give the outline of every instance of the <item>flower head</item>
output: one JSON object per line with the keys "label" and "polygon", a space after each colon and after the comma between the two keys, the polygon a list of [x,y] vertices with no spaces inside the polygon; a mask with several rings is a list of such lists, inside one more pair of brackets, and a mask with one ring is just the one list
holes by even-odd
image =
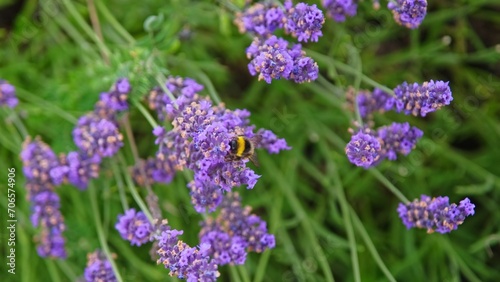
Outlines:
{"label": "flower head", "polygon": [[183,231],[173,230],[164,230],[155,238],[158,242],[158,248],[157,253],[159,256],[157,263],[163,265],[170,270],[169,276],[175,276],[181,279],[185,278],[189,281],[206,281],[208,282],[215,281],[220,274],[217,269],[217,264],[212,260],[208,254],[210,246],[206,244],[200,244],[199,248],[191,247],[182,241],[178,239],[178,236],[183,234]]}
{"label": "flower head", "polygon": [[356,134],[352,135],[350,142],[346,145],[345,151],[349,161],[357,166],[368,168],[377,164],[381,156],[381,145],[378,139],[368,130],[359,130]]}
{"label": "flower head", "polygon": [[417,28],[422,22],[426,16],[427,6],[427,0],[394,0],[388,2],[388,8],[392,11],[395,21],[400,25],[404,26],[408,28],[413,29]]}
{"label": "flower head", "polygon": [[215,219],[209,218],[202,223],[203,227],[200,233],[201,243],[208,243],[213,247],[209,249],[210,255],[217,259],[218,263],[230,263],[243,264],[247,255],[242,252],[244,251],[248,252],[252,251],[260,253],[266,249],[275,248],[275,240],[274,235],[268,233],[267,230],[266,222],[260,219],[257,215],[251,214],[251,208],[248,206],[242,208],[241,199],[238,193],[231,192],[227,193],[220,207],[220,212]]}
{"label": "flower head", "polygon": [[406,204],[400,203],[397,210],[399,215],[407,229],[414,228],[412,227],[427,229],[428,234],[436,231],[440,233],[448,233],[458,228],[458,225],[462,224],[466,217],[474,214],[475,205],[471,203],[468,198],[463,199],[458,206],[455,203],[449,204],[449,197],[436,197],[432,198],[423,194],[420,199],[416,199],[412,202]]}
{"label": "flower head", "polygon": [[98,282],[102,281],[111,282],[117,281],[110,262],[102,252],[98,250],[87,255],[87,266],[84,271],[84,277],[87,282]]}
{"label": "flower head", "polygon": [[322,36],[321,28],[325,20],[322,11],[315,5],[308,5],[304,3],[299,3],[293,7],[292,0],[287,0],[284,4],[286,12],[286,21],[284,27],[285,31],[298,39],[299,42],[307,42],[310,40],[317,43],[319,37]]}
{"label": "flower head", "polygon": [[92,156],[96,154],[102,157],[110,157],[117,153],[118,149],[123,146],[123,137],[115,124],[110,120],[98,118],[95,114],[90,113],[80,118],[77,125],[73,131],[73,139],[78,148],[88,156]]}
{"label": "flower head", "polygon": [[377,133],[378,137],[381,142],[381,153],[382,158],[386,158],[390,160],[397,160],[397,153],[404,155],[408,155],[415,147],[418,140],[423,136],[423,132],[419,129],[415,127],[410,127],[409,123],[392,123],[391,125],[382,127],[377,129]]}
{"label": "flower head", "polygon": [[347,16],[352,17],[356,15],[357,11],[357,0],[322,0],[322,4],[325,9],[327,9],[327,15],[333,19],[338,22],[344,22]]}
{"label": "flower head", "polygon": [[360,114],[362,118],[366,118],[375,112],[384,112],[393,109],[395,101],[395,99],[387,93],[380,89],[376,88],[372,92],[364,91],[359,92],[356,98],[359,109]]}
{"label": "flower head", "polygon": [[277,29],[282,28],[284,23],[286,20],[283,10],[270,3],[257,3],[245,9],[245,11],[237,13],[234,21],[241,33],[248,33],[262,37],[266,37],[272,34]]}
{"label": "flower head", "polygon": [[410,84],[405,82],[393,89],[396,96],[396,102],[395,107],[397,112],[403,112],[408,115],[411,114],[415,116],[419,115],[425,117],[428,113],[436,111],[442,107],[450,104],[453,99],[451,91],[448,82],[431,80],[420,85],[416,83]]}
{"label": "flower head", "polygon": [[31,203],[31,214],[30,218],[33,226],[39,228],[39,233],[36,237],[38,256],[45,257],[66,258],[66,253],[62,233],[65,229],[64,220],[60,212],[60,198],[54,191],[54,185],[59,184],[59,178],[52,178],[58,174],[50,173],[57,169],[60,165],[54,153],[47,144],[39,138],[32,140],[29,137],[23,144],[23,149],[20,155],[23,162],[23,171],[27,180],[25,187],[27,191],[28,199]]}
{"label": "flower head", "polygon": [[66,167],[68,171],[67,175],[69,183],[73,185],[82,190],[86,189],[88,187],[88,183],[90,179],[97,178],[99,175],[99,167],[101,162],[101,158],[97,155],[90,156],[81,152],[73,151],[69,152],[66,158]]}
{"label": "flower head", "polygon": [[318,78],[318,68],[317,63],[310,58],[305,56],[305,52],[301,48],[301,44],[296,44],[290,49],[286,40],[272,36],[264,41],[257,37],[247,49],[247,55],[251,60],[248,65],[249,71],[253,76],[259,74],[259,80],[264,79],[267,83],[271,83],[272,79],[279,79],[283,78],[289,80],[293,80],[297,83],[309,82]]}
{"label": "flower head", "polygon": [[118,221],[115,226],[115,227],[120,234],[123,239],[130,241],[131,245],[139,246],[152,240],[153,239],[151,236],[153,231],[153,227],[146,216],[142,211],[136,212],[134,208],[127,210],[126,209],[125,214],[118,216]]}
{"label": "flower head", "polygon": [[0,79],[0,106],[5,105],[11,108],[13,108],[18,104],[18,100],[15,94],[15,87],[8,83],[7,81]]}

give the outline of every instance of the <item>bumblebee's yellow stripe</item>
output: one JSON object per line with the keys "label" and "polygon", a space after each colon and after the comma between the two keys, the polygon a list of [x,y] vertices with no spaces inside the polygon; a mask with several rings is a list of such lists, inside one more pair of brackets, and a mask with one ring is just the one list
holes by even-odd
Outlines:
{"label": "bumblebee's yellow stripe", "polygon": [[239,157],[241,157],[245,149],[245,141],[243,137],[239,136],[238,138],[237,136],[237,148],[236,155]]}

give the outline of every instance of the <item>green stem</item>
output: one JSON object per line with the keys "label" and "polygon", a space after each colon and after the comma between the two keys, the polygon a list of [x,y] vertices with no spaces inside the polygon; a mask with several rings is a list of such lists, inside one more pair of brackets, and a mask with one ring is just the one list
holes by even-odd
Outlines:
{"label": "green stem", "polygon": [[402,194],[400,190],[391,183],[379,170],[375,168],[370,168],[372,169],[367,170],[373,175],[382,183],[398,198],[405,204],[408,204],[410,201]]}
{"label": "green stem", "polygon": [[151,126],[153,128],[154,128],[158,127],[158,123],[156,121],[151,115],[147,109],[136,99],[132,99],[132,102],[135,107],[141,112]]}
{"label": "green stem", "polygon": [[242,277],[243,282],[250,282],[251,280],[248,272],[244,265],[238,265],[236,267],[239,272],[241,277]]}
{"label": "green stem", "polygon": [[6,110],[7,115],[11,116],[14,124],[20,133],[21,135],[21,139],[23,140],[29,135],[27,130],[23,123],[19,117],[17,113],[14,109],[8,108]]}
{"label": "green stem", "polygon": [[123,280],[119,272],[115,262],[112,256],[108,246],[106,238],[104,237],[104,233],[100,217],[100,213],[98,207],[96,193],[96,189],[92,182],[89,182],[90,198],[92,208],[97,231],[99,240],[103,251],[107,258],[110,263],[116,278],[117,278],[117,281],[122,282]]}
{"label": "green stem", "polygon": [[122,177],[120,175],[120,171],[116,162],[112,160],[110,161],[115,180],[116,178],[119,194],[119,195],[122,205],[123,210],[128,210],[129,208],[128,202],[127,202],[126,198],[124,185]]}
{"label": "green stem", "polygon": [[130,44],[134,44],[135,43],[135,39],[128,32],[116,19],[103,2],[104,1],[97,1],[96,4],[97,8],[101,13],[103,16],[116,31]]}
{"label": "green stem", "polygon": [[368,234],[366,230],[360,220],[351,206],[349,204],[349,207],[351,211],[351,215],[354,225],[357,229],[359,234],[360,234],[373,258],[388,280],[392,282],[395,282],[396,280],[382,260]]}
{"label": "green stem", "polygon": [[16,94],[20,97],[27,101],[29,101],[34,104],[45,109],[48,112],[54,113],[58,115],[69,122],[73,124],[76,124],[78,120],[77,118],[51,103],[50,103],[43,99],[33,94],[32,94],[25,90],[18,87],[16,87]]}
{"label": "green stem", "polygon": [[176,109],[178,109],[178,107],[175,96],[171,92],[166,86],[166,79],[164,75],[160,73],[158,73],[155,77],[156,81],[158,82],[159,86],[169,98]]}
{"label": "green stem", "polygon": [[68,0],[61,0],[63,4],[76,21],[79,25],[90,38],[96,43],[98,47],[101,52],[102,53],[109,57],[111,53],[109,49],[107,47],[98,36],[86,22],[74,6],[72,1]]}
{"label": "green stem", "polygon": [[[319,61],[323,61],[327,64],[331,64],[340,70],[355,76],[358,75],[358,72],[359,71],[348,65],[334,60],[324,55],[308,49],[306,52],[314,58]],[[379,83],[373,80],[364,74],[360,74],[361,80],[365,83],[372,86],[380,89],[386,92],[392,96],[395,96],[394,91],[386,86]]]}
{"label": "green stem", "polygon": [[207,88],[208,91],[215,104],[218,105],[221,103],[221,100],[214,87],[211,81],[206,74],[200,71],[198,72],[197,73],[197,77],[198,76],[202,83],[204,83]]}
{"label": "green stem", "polygon": [[[154,225],[154,221],[152,216],[147,206],[140,196],[136,190],[130,175],[131,174],[127,173],[124,174],[127,185],[127,186],[134,199],[147,217],[151,224]],[[118,157],[123,167],[127,167],[126,161],[121,153],[119,153]]]}

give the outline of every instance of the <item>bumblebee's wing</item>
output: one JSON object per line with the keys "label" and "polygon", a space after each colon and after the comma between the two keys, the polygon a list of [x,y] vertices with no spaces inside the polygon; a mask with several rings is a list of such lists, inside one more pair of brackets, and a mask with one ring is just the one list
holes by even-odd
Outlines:
{"label": "bumblebee's wing", "polygon": [[254,152],[255,153],[249,156],[249,160],[256,166],[259,167],[259,163],[257,158],[257,154]]}
{"label": "bumblebee's wing", "polygon": [[254,144],[254,147],[260,147],[260,144],[262,140],[262,135],[258,134],[254,135],[251,139],[250,137],[250,141]]}

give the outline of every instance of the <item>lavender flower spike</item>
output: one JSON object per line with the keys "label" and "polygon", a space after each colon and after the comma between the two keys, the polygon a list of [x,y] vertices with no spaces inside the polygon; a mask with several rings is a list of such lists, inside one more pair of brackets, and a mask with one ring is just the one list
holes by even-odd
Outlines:
{"label": "lavender flower spike", "polygon": [[287,0],[284,4],[286,12],[286,22],[284,26],[286,32],[297,38],[298,42],[308,42],[308,40],[315,42],[317,42],[319,37],[322,36],[321,28],[325,20],[322,11],[315,5],[308,5],[304,3],[299,3],[295,6],[292,6],[292,0]]}
{"label": "lavender flower spike", "polygon": [[429,80],[429,82],[425,82],[421,85],[417,84],[418,83],[409,84],[405,82],[395,88],[394,91],[396,98],[395,110],[398,112],[403,112],[408,115],[411,114],[415,116],[419,115],[425,117],[428,113],[436,111],[442,107],[450,104],[453,99],[451,91],[448,85],[449,82]]}
{"label": "lavender flower spike", "polygon": [[5,105],[6,105],[11,108],[13,108],[18,104],[18,100],[16,96],[15,95],[15,87],[10,84],[6,81],[0,79],[0,106]]}
{"label": "lavender flower spike", "polygon": [[81,117],[79,120],[77,125],[73,131],[73,138],[75,143],[80,150],[89,156],[97,155],[101,157],[110,157],[117,153],[118,149],[123,146],[123,137],[114,123],[107,119],[101,119],[92,113]]}
{"label": "lavender flower spike", "polygon": [[84,271],[84,275],[85,281],[90,282],[98,282],[102,281],[111,282],[117,281],[116,277],[113,271],[111,264],[106,257],[100,250],[96,250],[96,251],[87,255],[87,266]]}
{"label": "lavender flower spike", "polygon": [[327,11],[327,15],[333,19],[338,22],[344,22],[347,16],[352,17],[356,15],[357,11],[357,0],[322,0],[322,5]]}
{"label": "lavender flower spike", "polygon": [[414,228],[412,227],[427,229],[428,234],[436,231],[439,233],[448,233],[458,228],[458,225],[462,224],[466,217],[474,214],[475,205],[471,203],[467,197],[457,205],[453,203],[449,204],[449,197],[438,197],[432,198],[423,194],[420,199],[415,199],[414,201],[407,204],[400,203],[397,210],[399,215],[407,229]]}
{"label": "lavender flower spike", "polygon": [[125,214],[118,216],[118,221],[115,226],[115,227],[120,234],[123,239],[130,241],[131,245],[139,246],[152,240],[153,239],[151,236],[153,231],[153,227],[146,216],[142,211],[136,212],[134,208],[127,210],[126,209]]}
{"label": "lavender flower spike", "polygon": [[382,127],[377,130],[378,137],[381,144],[381,157],[386,158],[390,160],[397,160],[397,153],[404,155],[408,155],[415,147],[418,140],[423,136],[423,132],[419,129],[415,127],[410,127],[409,123],[392,123],[391,125]]}
{"label": "lavender flower spike", "polygon": [[364,167],[365,169],[370,167],[376,164],[381,157],[381,145],[379,141],[372,133],[360,131],[352,136],[350,141],[347,145],[345,149],[346,154],[350,162],[358,166]]}
{"label": "lavender flower spike", "polygon": [[238,27],[240,33],[248,33],[264,38],[272,34],[275,30],[283,27],[283,24],[286,20],[283,10],[269,3],[256,3],[248,8],[242,14],[241,12],[237,13],[234,22]]}
{"label": "lavender flower spike", "polygon": [[427,0],[390,0],[388,3],[388,8],[392,11],[395,21],[400,25],[404,26],[408,28],[413,29],[417,28],[422,22],[426,16],[427,6]]}
{"label": "lavender flower spike", "polygon": [[365,91],[360,91],[357,96],[356,99],[360,114],[362,118],[366,118],[370,116],[375,112],[380,112],[382,113],[386,111],[392,110],[395,102],[395,99],[387,93],[382,90],[378,88],[374,88],[373,92]]}

